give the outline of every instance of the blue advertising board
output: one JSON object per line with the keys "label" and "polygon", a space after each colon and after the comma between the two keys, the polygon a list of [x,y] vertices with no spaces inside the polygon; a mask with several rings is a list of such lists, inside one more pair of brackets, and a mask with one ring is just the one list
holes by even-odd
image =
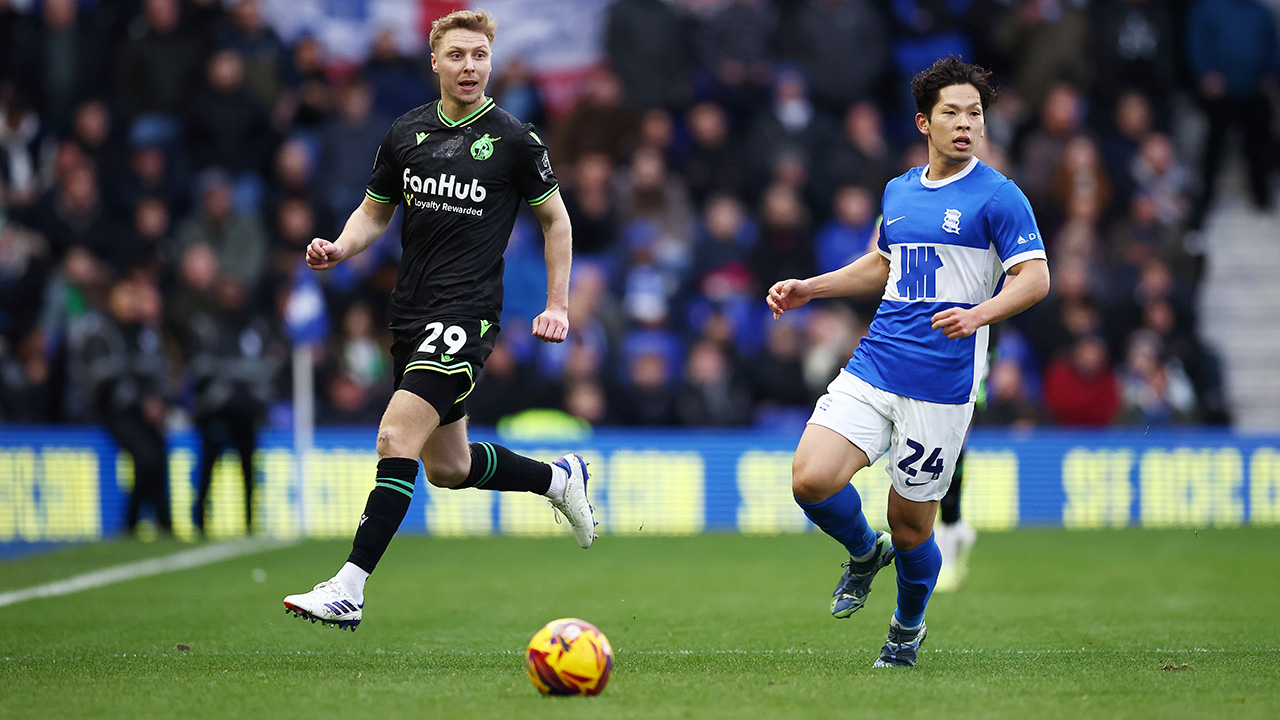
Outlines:
{"label": "blue advertising board", "polygon": [[[1047,430],[1019,433],[978,429],[973,433],[967,455],[963,515],[977,529],[999,530],[1033,526],[1080,528],[1149,527],[1226,527],[1280,523],[1280,437],[1205,430],[1146,432],[1074,432]],[[691,534],[714,530],[764,534],[811,531],[812,527],[790,498],[790,464],[797,437],[774,432],[689,430],[656,431],[602,430],[581,441],[501,441],[492,430],[472,428],[472,439],[502,442],[518,452],[548,460],[570,451],[581,452],[592,465],[591,497],[604,534]],[[98,540],[121,534],[133,474],[130,460],[102,430],[87,428],[30,428],[0,427],[0,545]],[[254,495],[256,532],[279,537],[350,537],[375,479],[374,431],[370,428],[318,430],[314,449],[299,468],[287,433],[266,432],[260,436]],[[545,500],[529,494],[435,489],[421,477],[401,532],[448,536],[503,534],[550,535],[564,533]],[[176,536],[193,538],[190,507],[195,496],[198,443],[191,432],[170,434],[170,498]],[[215,466],[208,525],[212,537],[229,537],[245,532],[239,458],[228,452]],[[881,462],[854,477],[873,525],[882,527],[889,482]]]}

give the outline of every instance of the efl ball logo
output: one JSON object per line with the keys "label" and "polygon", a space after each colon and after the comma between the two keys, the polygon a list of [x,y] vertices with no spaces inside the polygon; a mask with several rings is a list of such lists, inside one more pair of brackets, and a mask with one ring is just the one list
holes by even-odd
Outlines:
{"label": "efl ball logo", "polygon": [[581,695],[590,696],[599,694],[609,681],[613,664],[613,651],[607,638],[592,624],[576,618],[561,618],[548,623],[532,638],[526,653],[526,669],[531,682],[543,695]]}

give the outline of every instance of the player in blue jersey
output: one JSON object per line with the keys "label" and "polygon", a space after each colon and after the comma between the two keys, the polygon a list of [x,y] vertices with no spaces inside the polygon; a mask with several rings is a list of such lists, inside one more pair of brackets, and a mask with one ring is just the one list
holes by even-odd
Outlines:
{"label": "player in blue jersey", "polygon": [[[1030,204],[1016,185],[973,155],[984,134],[984,111],[996,98],[989,72],[953,57],[939,60],[912,80],[917,128],[928,140],[929,165],[906,172],[885,186],[878,248],[841,269],[812,278],[780,280],[769,291],[767,301],[776,318],[812,299],[884,293],[869,333],[818,402],[794,454],[792,488],[797,503],[818,527],[844,545],[850,556],[833,596],[832,614],[846,618],[863,606],[876,572],[893,561],[898,575],[897,606],[876,666],[913,666],[926,633],[924,613],[942,562],[932,531],[940,500],[946,494],[970,419],[987,358],[988,326],[1025,310],[1049,292],[1049,274],[1044,247]],[[866,520],[859,495],[849,481],[855,473],[887,453],[891,480],[887,516],[891,533],[873,531]]]}

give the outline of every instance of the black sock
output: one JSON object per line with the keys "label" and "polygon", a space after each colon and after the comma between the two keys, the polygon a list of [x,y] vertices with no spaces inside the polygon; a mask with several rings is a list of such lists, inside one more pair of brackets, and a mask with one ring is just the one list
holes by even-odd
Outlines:
{"label": "black sock", "polygon": [[372,573],[404,518],[410,503],[418,468],[418,460],[406,458],[385,458],[378,461],[377,484],[370,494],[353,541],[353,548],[348,561],[368,572]]}
{"label": "black sock", "polygon": [[960,519],[961,512],[960,505],[961,487],[964,475],[964,451],[962,450],[958,458],[950,487],[940,503],[940,518],[943,523],[949,525],[957,523]]}
{"label": "black sock", "polygon": [[502,446],[486,443],[470,443],[471,461],[470,474],[458,488],[470,487],[498,491],[522,491],[544,494],[550,489],[552,470],[550,465],[517,454]]}

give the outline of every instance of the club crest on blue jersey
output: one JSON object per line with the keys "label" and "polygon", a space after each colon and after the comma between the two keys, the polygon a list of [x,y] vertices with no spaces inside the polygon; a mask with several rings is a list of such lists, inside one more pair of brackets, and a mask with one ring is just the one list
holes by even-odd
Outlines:
{"label": "club crest on blue jersey", "polygon": [[947,232],[954,234],[960,234],[960,218],[962,214],[959,210],[949,208],[945,210],[942,228]]}

